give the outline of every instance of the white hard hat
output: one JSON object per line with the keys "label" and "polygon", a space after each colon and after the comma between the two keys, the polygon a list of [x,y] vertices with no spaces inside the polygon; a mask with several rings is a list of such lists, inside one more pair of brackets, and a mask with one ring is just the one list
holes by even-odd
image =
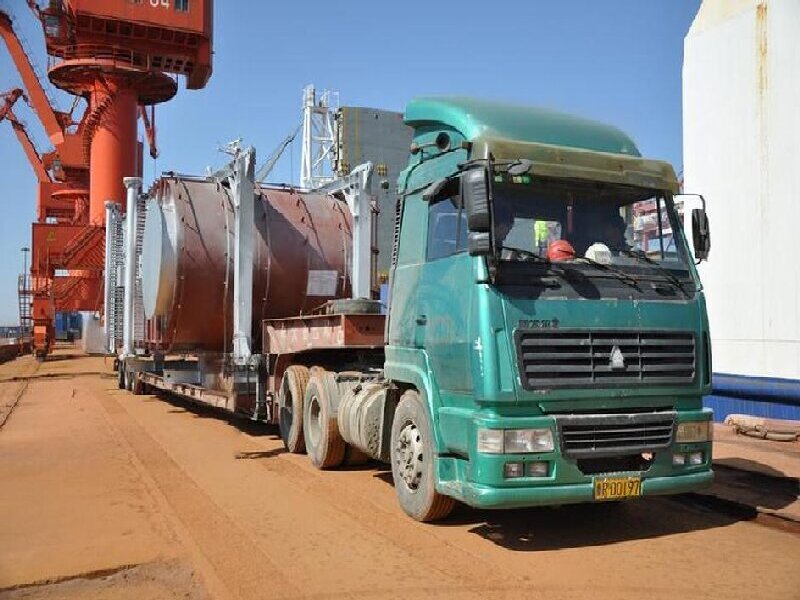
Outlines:
{"label": "white hard hat", "polygon": [[589,259],[602,264],[609,264],[613,258],[610,249],[606,244],[599,242],[594,242],[585,252],[584,256]]}

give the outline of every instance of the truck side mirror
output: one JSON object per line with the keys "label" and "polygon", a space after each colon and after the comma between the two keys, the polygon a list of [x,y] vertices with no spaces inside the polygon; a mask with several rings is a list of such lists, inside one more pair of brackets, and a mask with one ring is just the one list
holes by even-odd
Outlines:
{"label": "truck side mirror", "polygon": [[472,169],[463,174],[461,178],[462,186],[462,196],[467,216],[467,224],[470,232],[490,232],[491,226],[488,177],[486,169]]}
{"label": "truck side mirror", "polygon": [[699,260],[706,260],[709,256],[711,244],[709,219],[704,208],[694,208],[692,211],[692,229],[695,258]]}
{"label": "truck side mirror", "polygon": [[480,232],[470,231],[468,235],[468,252],[470,256],[490,256],[492,253],[492,245],[490,232]]}

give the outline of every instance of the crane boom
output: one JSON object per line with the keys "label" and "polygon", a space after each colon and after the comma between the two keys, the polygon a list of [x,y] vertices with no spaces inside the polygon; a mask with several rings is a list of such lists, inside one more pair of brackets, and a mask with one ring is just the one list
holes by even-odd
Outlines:
{"label": "crane boom", "polygon": [[268,158],[259,170],[256,175],[255,181],[261,183],[267,178],[286,148],[294,139],[303,125],[301,124],[281,142],[277,148]]}
{"label": "crane boom", "polygon": [[64,131],[56,111],[54,110],[28,57],[19,38],[15,32],[11,18],[8,14],[0,9],[0,36],[5,42],[13,61],[19,72],[30,99],[31,106],[39,117],[45,130],[53,145],[64,143]]}
{"label": "crane boom", "polygon": [[15,89],[8,93],[0,95],[4,99],[4,103],[0,108],[0,123],[5,119],[9,121],[30,163],[34,170],[38,180],[44,183],[53,182],[43,163],[41,158],[23,123],[17,118],[13,111],[13,106],[19,98],[25,98],[21,89]]}
{"label": "crane boom", "polygon": [[146,106],[140,105],[139,108],[139,114],[142,120],[144,126],[146,138],[148,143],[150,156],[154,159],[158,158],[159,154],[156,138],[155,113],[155,106],[151,105],[151,115],[148,115]]}

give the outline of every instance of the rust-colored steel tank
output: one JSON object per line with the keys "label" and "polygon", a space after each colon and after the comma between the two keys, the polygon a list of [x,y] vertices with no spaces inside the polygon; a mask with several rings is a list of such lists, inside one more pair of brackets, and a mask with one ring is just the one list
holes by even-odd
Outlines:
{"label": "rust-colored steel tank", "polygon": [[[234,214],[229,190],[213,179],[165,175],[156,184],[147,203],[142,249],[142,298],[147,322],[145,336],[149,345],[164,352],[215,352],[230,351],[233,311]],[[257,186],[255,199],[253,332],[254,348],[260,347],[260,320],[306,314],[332,299],[346,297],[351,293],[348,272],[352,243],[351,218],[345,204],[326,195]]]}

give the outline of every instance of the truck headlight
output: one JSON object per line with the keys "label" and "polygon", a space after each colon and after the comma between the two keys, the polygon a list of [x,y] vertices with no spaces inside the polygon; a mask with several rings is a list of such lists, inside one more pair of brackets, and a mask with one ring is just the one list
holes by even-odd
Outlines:
{"label": "truck headlight", "polygon": [[495,429],[478,429],[477,436],[477,448],[478,452],[490,454],[503,454],[503,430]]}
{"label": "truck headlight", "polygon": [[541,428],[537,429],[513,429],[509,430],[491,429],[477,429],[477,448],[478,452],[490,454],[517,454],[526,453],[549,452],[554,449],[553,432],[548,428]]}
{"label": "truck headlight", "polygon": [[506,454],[548,452],[552,451],[554,447],[552,431],[548,428],[542,429],[519,429],[505,430],[504,435],[504,450]]}
{"label": "truck headlight", "polygon": [[676,430],[676,443],[694,443],[711,441],[713,434],[712,423],[709,421],[692,421],[679,423]]}

